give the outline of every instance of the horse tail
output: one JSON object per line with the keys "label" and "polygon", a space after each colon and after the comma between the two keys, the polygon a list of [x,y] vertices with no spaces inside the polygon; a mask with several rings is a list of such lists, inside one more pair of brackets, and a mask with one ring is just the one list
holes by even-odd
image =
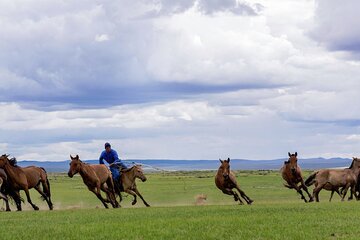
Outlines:
{"label": "horse tail", "polygon": [[46,168],[40,167],[44,172],[45,174],[45,178],[47,186],[47,188],[43,188],[44,193],[48,196],[49,199],[51,196],[50,186],[50,182],[49,182],[47,173],[45,169]]}
{"label": "horse tail", "polygon": [[317,171],[313,172],[305,181],[305,185],[307,186],[310,186],[315,183],[315,178],[318,172],[319,171]]}

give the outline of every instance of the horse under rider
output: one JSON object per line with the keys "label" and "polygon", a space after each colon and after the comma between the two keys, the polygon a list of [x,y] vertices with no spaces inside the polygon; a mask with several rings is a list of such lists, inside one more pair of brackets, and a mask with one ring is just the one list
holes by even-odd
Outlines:
{"label": "horse under rider", "polygon": [[104,160],[109,164],[110,170],[111,171],[115,186],[116,187],[120,189],[121,183],[121,173],[120,169],[124,168],[125,169],[128,167],[120,160],[116,151],[112,149],[110,143],[106,142],[105,145],[105,149],[101,154],[99,158],[99,162],[100,164],[104,164]]}

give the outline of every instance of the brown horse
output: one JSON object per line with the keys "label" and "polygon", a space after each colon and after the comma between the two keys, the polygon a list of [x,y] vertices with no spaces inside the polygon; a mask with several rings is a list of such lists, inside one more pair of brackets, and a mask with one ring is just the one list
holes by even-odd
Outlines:
{"label": "brown horse", "polygon": [[342,202],[344,199],[348,189],[351,188],[351,195],[350,200],[354,194],[356,198],[359,199],[358,194],[357,196],[356,189],[357,181],[360,171],[360,159],[354,157],[350,167],[345,169],[322,169],[314,172],[306,179],[305,184],[308,186],[315,184],[315,187],[313,191],[313,195],[318,203],[319,199],[319,192],[323,189],[329,190],[327,188],[335,189],[344,188],[341,190],[342,194]]}
{"label": "brown horse", "polygon": [[301,170],[297,163],[297,152],[294,153],[296,154],[290,154],[290,152],[288,153],[289,157],[289,160],[284,162],[283,166],[280,170],[282,174],[282,178],[287,182],[286,186],[284,183],[284,186],[290,189],[294,189],[301,195],[301,199],[303,199],[306,203],[307,201],[301,190],[302,189],[304,189],[307,194],[308,194],[310,203],[312,200],[313,202],[313,198],[310,194],[304,182]]}
{"label": "brown horse", "polygon": [[[135,205],[137,202],[137,196],[139,196],[145,205],[147,207],[151,207],[150,206],[145,200],[140,193],[137,188],[135,180],[138,178],[144,183],[147,179],[143,172],[141,165],[135,165],[130,168],[122,170],[121,171],[121,181],[122,187],[121,191],[125,192],[133,196],[134,198],[131,205]],[[120,197],[120,202],[122,199],[119,190],[117,190],[117,193]]]}
{"label": "brown horse", "polygon": [[4,170],[2,169],[0,169],[0,199],[3,199],[5,203],[6,207],[6,211],[10,211],[9,203],[8,198],[6,195],[7,189],[6,191],[7,185],[7,176]]}
{"label": "brown horse", "polygon": [[[45,169],[33,166],[24,168],[17,166],[13,166],[10,162],[7,155],[2,155],[0,158],[0,168],[3,168],[8,177],[8,181],[10,188],[14,191],[15,195],[14,199],[16,203],[18,211],[21,211],[21,199],[19,191],[24,190],[28,201],[35,211],[40,209],[36,205],[32,203],[30,196],[29,189],[34,188],[41,194],[42,198],[46,201],[51,211],[53,209],[53,205],[51,201],[50,186]],[[42,185],[42,189],[40,188],[40,184]]]}
{"label": "brown horse", "polygon": [[241,190],[236,180],[236,177],[234,173],[230,171],[230,158],[226,159],[228,160],[223,160],[219,159],[220,163],[221,161],[221,165],[219,168],[215,177],[215,183],[218,188],[225,194],[234,196],[234,200],[239,202],[239,204],[243,204],[243,202],[240,198],[236,191],[231,190],[234,188],[238,190],[241,196],[247,203],[247,204],[251,204],[253,201],[246,195],[244,191]]}
{"label": "brown horse", "polygon": [[[97,197],[103,204],[105,208],[108,208],[106,202],[110,202],[113,207],[115,208],[119,207],[119,205],[115,198],[114,186],[111,173],[109,169],[103,164],[94,164],[90,165],[81,161],[79,158],[79,156],[73,157],[70,155],[71,160],[68,175],[71,179],[78,172],[81,176],[85,185],[88,187],[89,191],[93,192]],[[106,193],[108,199],[104,199],[101,195],[100,189],[101,190]]]}

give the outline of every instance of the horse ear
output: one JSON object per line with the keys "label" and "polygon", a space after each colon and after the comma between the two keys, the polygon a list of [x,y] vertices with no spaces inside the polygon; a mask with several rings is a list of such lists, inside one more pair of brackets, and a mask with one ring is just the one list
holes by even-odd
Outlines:
{"label": "horse ear", "polygon": [[297,157],[297,152],[295,152],[295,157]]}
{"label": "horse ear", "polygon": [[230,162],[230,158],[227,159],[228,163]]}
{"label": "horse ear", "polygon": [[222,164],[224,162],[219,158],[219,160]]}
{"label": "horse ear", "polygon": [[291,157],[291,153],[289,152],[288,151],[288,156]]}
{"label": "horse ear", "polygon": [[76,159],[79,159],[79,155],[76,155]]}
{"label": "horse ear", "polygon": [[72,155],[70,153],[70,159],[73,159]]}

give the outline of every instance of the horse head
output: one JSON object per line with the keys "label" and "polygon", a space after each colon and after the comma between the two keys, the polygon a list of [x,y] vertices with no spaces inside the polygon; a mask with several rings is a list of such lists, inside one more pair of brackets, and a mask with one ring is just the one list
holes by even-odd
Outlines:
{"label": "horse head", "polygon": [[228,179],[230,174],[230,166],[229,161],[230,163],[230,158],[226,159],[228,160],[223,160],[219,159],[220,163],[221,161],[221,167],[220,165],[219,169],[222,173],[222,177],[223,175],[224,179]]}
{"label": "horse head", "polygon": [[295,174],[297,170],[297,152],[296,152],[293,154],[291,154],[290,152],[288,153],[289,159],[287,163],[288,164],[289,164],[290,169],[293,175],[294,174]]}
{"label": "horse head", "polygon": [[69,163],[70,167],[68,172],[68,176],[71,178],[77,173],[80,171],[82,161],[80,160],[78,155],[77,155],[74,157],[73,158],[71,154],[70,156],[71,162]]}
{"label": "horse head", "polygon": [[142,165],[135,165],[134,167],[134,171],[135,177],[140,179],[143,182],[145,182],[147,179],[143,172],[143,170],[141,166]]}
{"label": "horse head", "polygon": [[349,168],[349,169],[353,169],[360,168],[360,159],[356,157],[353,157],[353,160],[350,167]]}

